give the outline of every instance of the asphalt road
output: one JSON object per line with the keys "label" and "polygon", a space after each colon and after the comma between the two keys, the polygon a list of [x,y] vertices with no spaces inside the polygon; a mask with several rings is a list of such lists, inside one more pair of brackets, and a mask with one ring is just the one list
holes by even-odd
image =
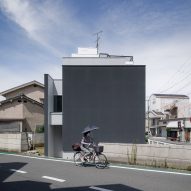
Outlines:
{"label": "asphalt road", "polygon": [[58,191],[97,191],[95,190],[104,191],[191,191],[191,175],[189,172],[167,171],[151,169],[141,169],[137,167],[119,166],[112,166],[106,169],[97,169],[93,166],[81,167],[76,167],[73,163],[61,160],[49,159],[43,159],[14,155],[0,154],[0,191],[51,191],[49,190]]}

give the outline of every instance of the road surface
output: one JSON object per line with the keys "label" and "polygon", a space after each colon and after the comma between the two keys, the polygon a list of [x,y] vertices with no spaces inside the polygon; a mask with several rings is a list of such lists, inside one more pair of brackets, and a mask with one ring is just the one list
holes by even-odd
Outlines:
{"label": "road surface", "polygon": [[14,155],[0,153],[0,191],[75,191],[191,191],[191,173],[187,172],[167,170],[146,169],[128,166],[115,166],[111,165],[108,169],[97,169],[93,166],[81,167],[77,167],[74,163],[57,159],[43,158]]}

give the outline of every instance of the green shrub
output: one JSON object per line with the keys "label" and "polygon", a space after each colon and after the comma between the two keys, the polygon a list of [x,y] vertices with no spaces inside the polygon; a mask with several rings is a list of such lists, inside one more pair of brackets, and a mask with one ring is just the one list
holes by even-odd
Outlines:
{"label": "green shrub", "polygon": [[37,125],[36,127],[36,131],[34,132],[39,133],[44,133],[44,125]]}
{"label": "green shrub", "polygon": [[191,171],[191,166],[188,166],[187,169],[189,171]]}

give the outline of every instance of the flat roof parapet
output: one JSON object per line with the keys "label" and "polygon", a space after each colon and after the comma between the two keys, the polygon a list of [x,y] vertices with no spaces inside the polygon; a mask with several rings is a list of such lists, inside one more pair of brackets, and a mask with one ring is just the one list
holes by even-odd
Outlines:
{"label": "flat roof parapet", "polygon": [[93,65],[105,66],[116,65],[116,66],[120,65],[124,66],[127,65],[132,65],[134,64],[132,56],[118,56],[112,55],[109,57],[64,57],[63,60],[63,65],[84,65],[95,66]]}

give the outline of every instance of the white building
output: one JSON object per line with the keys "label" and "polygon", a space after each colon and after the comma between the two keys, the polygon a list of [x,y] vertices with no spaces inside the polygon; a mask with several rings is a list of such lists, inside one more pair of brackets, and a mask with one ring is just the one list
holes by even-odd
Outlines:
{"label": "white building", "polygon": [[149,105],[148,109],[149,113],[148,119],[149,117],[149,127],[151,131],[151,132],[154,136],[169,137],[173,139],[179,139],[183,141],[190,141],[190,122],[189,101],[189,97],[185,95],[167,94],[154,94],[150,96],[149,101]]}
{"label": "white building", "polygon": [[96,142],[113,143],[145,143],[144,131],[145,127],[145,66],[141,65],[133,65],[133,56],[121,56],[105,54],[97,54],[97,49],[83,48],[79,48],[77,54],[73,54],[72,57],[67,57],[63,58],[62,73],[62,79],[52,79],[50,75],[45,74],[45,102],[44,106],[45,114],[45,156],[69,158],[74,156],[71,145],[80,140],[81,138],[83,129],[87,126],[96,126],[100,128],[100,130],[96,132]]}
{"label": "white building", "polygon": [[163,112],[166,115],[167,119],[169,114],[169,118],[182,118],[189,117],[189,107],[188,109],[189,101],[189,97],[185,95],[167,94],[154,94],[150,96],[149,103],[149,111]]}

